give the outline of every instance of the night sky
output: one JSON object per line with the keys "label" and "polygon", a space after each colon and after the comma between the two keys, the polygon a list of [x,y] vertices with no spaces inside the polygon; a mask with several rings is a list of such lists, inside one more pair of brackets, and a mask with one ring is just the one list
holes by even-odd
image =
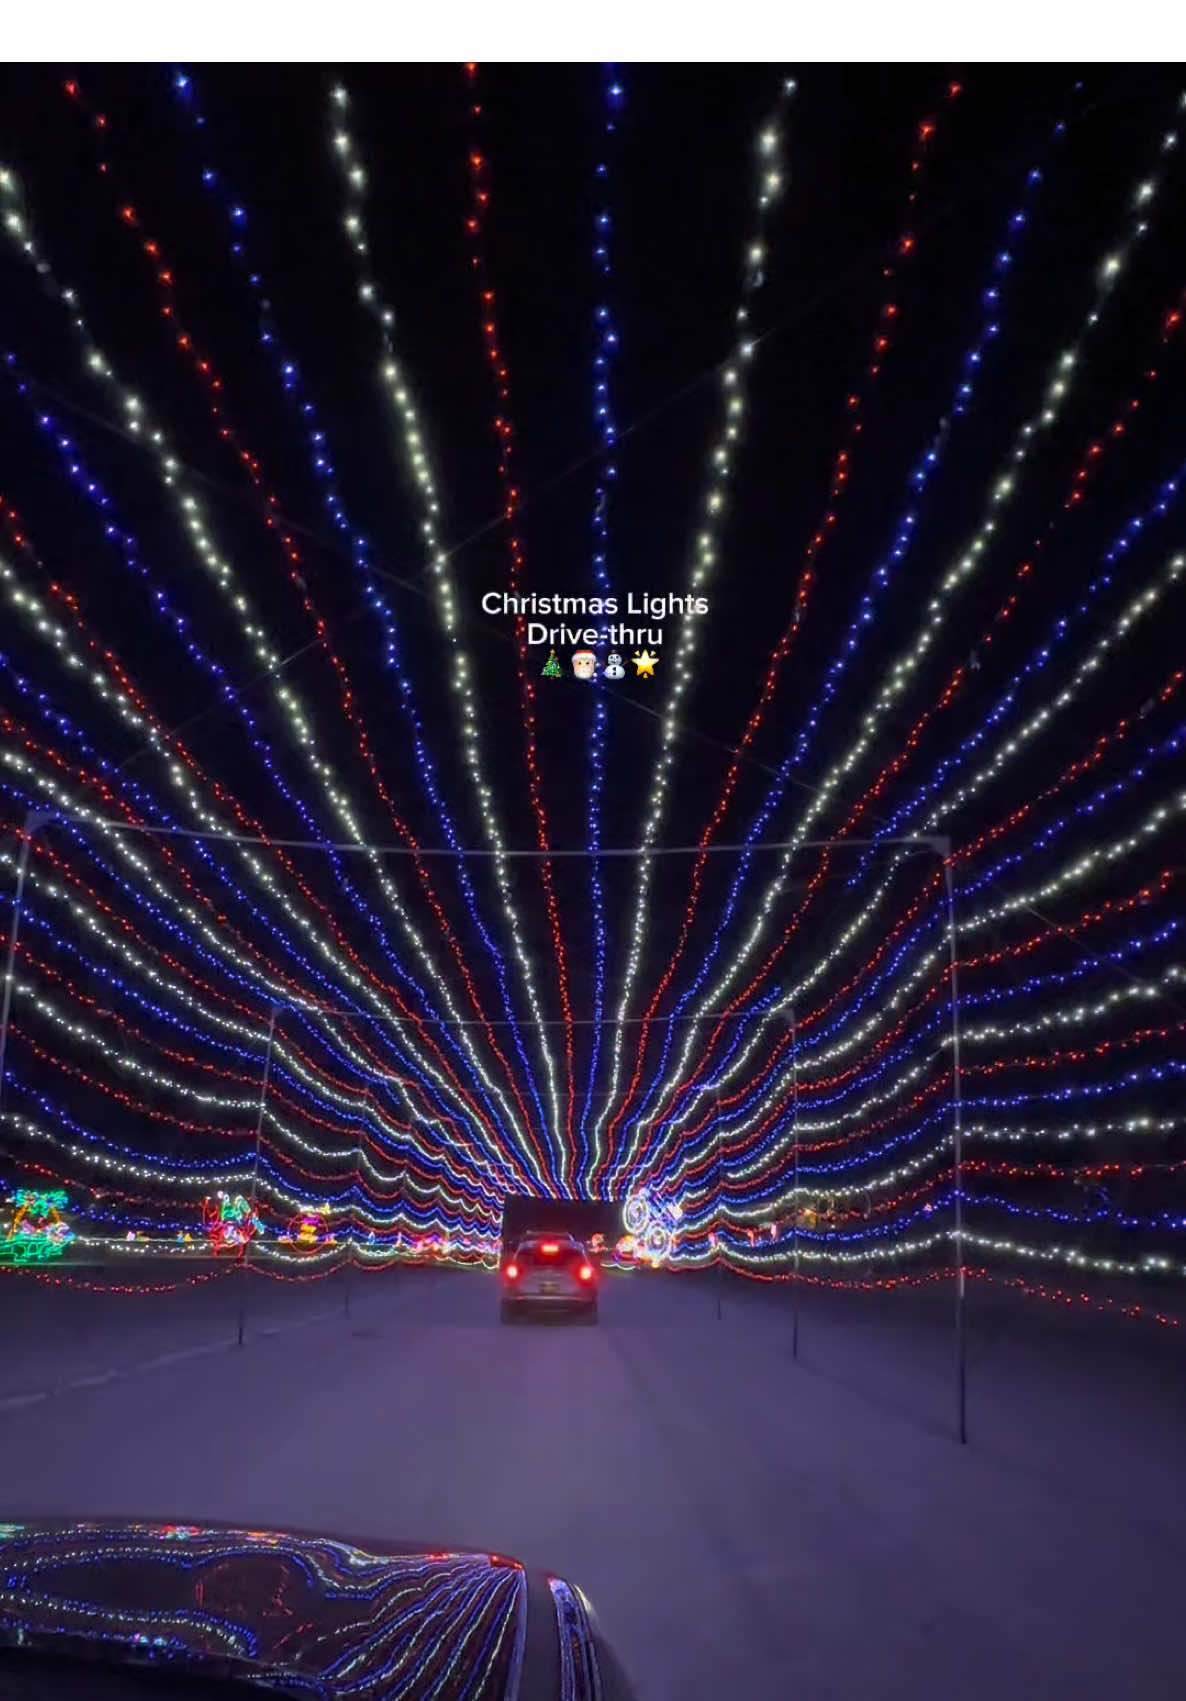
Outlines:
{"label": "night sky", "polygon": [[[361,1234],[490,1233],[503,1190],[617,1195],[643,1188],[684,1210],[683,1253],[701,1258],[716,1227],[738,1260],[787,1267],[793,1204],[843,1197],[805,1243],[827,1279],[944,1267],[953,1223],[951,1011],[943,875],[933,853],[796,850],[764,905],[778,852],[654,859],[640,906],[638,857],[510,861],[396,856],[390,846],[492,848],[560,850],[948,833],[959,933],[968,1261],[1058,1270],[1072,1244],[1133,1274],[1146,1254],[1181,1268],[1181,802],[1182,490],[1186,429],[1180,326],[1186,259],[1179,88],[1160,67],[498,66],[446,67],[7,67],[0,87],[5,236],[0,248],[0,585],[5,919],[29,807],[236,833],[288,846],[149,838],[57,818],[37,836],[22,913],[2,1109],[6,1183],[65,1186],[95,1231],[192,1226],[214,1185],[248,1185],[269,1006],[280,1006],[264,1128],[261,1211],[266,1231],[313,1204]],[[513,536],[521,593],[596,595],[595,552],[617,597],[688,593],[704,524],[713,527],[707,615],[666,620],[654,677],[580,682],[561,643],[559,680],[480,599],[511,588]],[[405,425],[383,376],[388,336],[430,470],[443,572],[435,571]],[[471,768],[456,679],[462,656],[478,734]],[[811,1178],[792,1202],[791,1135]],[[112,696],[120,678],[137,693],[139,724]],[[374,857],[314,848],[363,839]],[[131,392],[152,425],[129,430]]]}

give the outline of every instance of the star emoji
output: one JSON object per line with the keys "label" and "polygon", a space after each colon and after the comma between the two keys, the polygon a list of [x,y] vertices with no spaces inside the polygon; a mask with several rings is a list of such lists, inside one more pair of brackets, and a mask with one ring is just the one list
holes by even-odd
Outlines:
{"label": "star emoji", "polygon": [[655,667],[660,657],[644,650],[633,655],[632,659],[636,668],[636,676],[653,676]]}

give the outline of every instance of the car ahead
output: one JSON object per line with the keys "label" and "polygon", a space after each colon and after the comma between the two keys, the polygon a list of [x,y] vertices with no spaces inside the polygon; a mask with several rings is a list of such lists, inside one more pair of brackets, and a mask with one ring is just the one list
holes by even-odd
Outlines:
{"label": "car ahead", "polygon": [[583,1595],[573,1584],[495,1553],[301,1532],[126,1520],[0,1522],[0,1692],[7,1701],[230,1701],[249,1686],[268,1693],[333,1701],[584,1701],[635,1701],[633,1691]]}
{"label": "car ahead", "polygon": [[529,1312],[554,1313],[574,1312],[586,1323],[596,1323],[598,1315],[598,1283],[596,1266],[584,1247],[571,1236],[558,1234],[523,1237],[501,1272],[501,1319],[504,1323],[517,1320]]}

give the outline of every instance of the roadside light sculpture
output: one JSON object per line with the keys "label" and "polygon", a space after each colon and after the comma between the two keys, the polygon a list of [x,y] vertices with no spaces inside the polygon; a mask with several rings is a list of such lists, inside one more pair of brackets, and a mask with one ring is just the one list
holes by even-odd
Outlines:
{"label": "roadside light sculpture", "polygon": [[679,1225],[683,1215],[682,1209],[678,1203],[667,1203],[653,1200],[646,1193],[640,1192],[628,1197],[623,1209],[623,1222],[632,1240],[635,1253],[656,1268],[669,1258],[674,1248]]}
{"label": "roadside light sculpture", "polygon": [[261,1232],[258,1213],[245,1197],[237,1194],[231,1195],[221,1190],[203,1203],[203,1226],[215,1255],[229,1254],[242,1256],[249,1241]]}
{"label": "roadside light sculpture", "polygon": [[637,1238],[643,1234],[650,1219],[650,1209],[646,1194],[639,1193],[629,1196],[623,1209],[623,1222],[628,1233]]}
{"label": "roadside light sculpture", "polygon": [[294,1246],[303,1251],[313,1251],[320,1245],[332,1244],[334,1238],[327,1225],[325,1218],[320,1213],[308,1211],[298,1214],[293,1220],[289,1229],[288,1238]]}
{"label": "roadside light sculpture", "polygon": [[62,1214],[68,1203],[68,1195],[63,1191],[46,1192],[19,1188],[12,1196],[13,1214],[6,1233],[0,1243],[0,1259],[15,1264],[29,1264],[47,1261],[61,1256],[75,1236]]}

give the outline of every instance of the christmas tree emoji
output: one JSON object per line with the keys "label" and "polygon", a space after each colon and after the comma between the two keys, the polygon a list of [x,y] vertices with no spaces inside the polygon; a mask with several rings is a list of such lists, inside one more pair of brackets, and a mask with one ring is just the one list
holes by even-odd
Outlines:
{"label": "christmas tree emoji", "polygon": [[554,649],[550,651],[549,657],[542,672],[542,677],[555,678],[562,678],[562,671]]}

